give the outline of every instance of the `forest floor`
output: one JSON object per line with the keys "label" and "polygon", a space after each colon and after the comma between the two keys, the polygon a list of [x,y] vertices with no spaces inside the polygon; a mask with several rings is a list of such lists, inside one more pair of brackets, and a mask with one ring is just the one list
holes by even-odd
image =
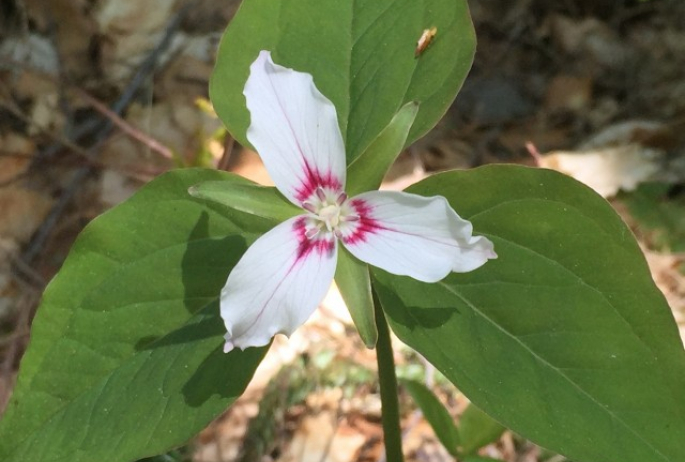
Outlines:
{"label": "forest floor", "polygon": [[[0,9],[0,411],[9,398],[42,291],[62,263],[77,235],[90,220],[129,197],[143,184],[166,170],[184,165],[227,169],[268,185],[270,181],[255,153],[220,135],[220,125],[207,101],[207,88],[219,37],[238,7],[239,1],[160,0],[153,3],[130,0],[51,0],[48,8],[42,0],[9,0]],[[473,69],[451,110],[433,131],[402,153],[383,186],[398,190],[439,170],[471,168],[494,162],[514,162],[560,170],[588,184],[611,202],[637,235],[659,288],[664,292],[685,340],[685,93],[685,3],[677,1],[543,0],[470,0],[479,43]],[[202,462],[258,461],[378,461],[381,456],[380,402],[375,377],[375,355],[360,344],[337,290],[332,289],[315,316],[289,340],[278,337],[244,397],[172,459]],[[400,394],[408,461],[451,461],[405,393]],[[433,388],[457,419],[469,402],[414,352],[395,342],[400,376],[420,379]],[[507,431],[497,441],[481,449],[483,455],[511,462],[564,461]]]}

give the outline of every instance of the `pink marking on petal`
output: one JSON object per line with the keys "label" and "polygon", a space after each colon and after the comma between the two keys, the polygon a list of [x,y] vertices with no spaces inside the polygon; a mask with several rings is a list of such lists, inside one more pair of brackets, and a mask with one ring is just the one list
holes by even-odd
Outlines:
{"label": "pink marking on petal", "polygon": [[363,200],[361,199],[352,199],[350,202],[350,206],[357,211],[356,219],[351,220],[355,225],[353,232],[349,235],[343,238],[343,243],[347,245],[353,245],[360,242],[365,242],[368,235],[375,234],[379,231],[384,230],[390,230],[384,226],[372,216],[373,207]]}
{"label": "pink marking on petal", "polygon": [[[299,243],[295,259],[282,278],[276,285],[272,292],[262,306],[258,308],[258,314],[250,325],[244,329],[245,332],[249,331],[260,319],[269,303],[273,298],[289,275],[295,270],[299,263],[314,251],[322,255],[326,252],[330,256],[335,249],[335,241],[326,239],[309,239],[306,235],[306,223],[307,217],[301,216],[295,222],[293,226],[293,230],[296,234]],[[230,339],[226,339],[227,343],[224,346],[224,352],[227,352],[234,348]],[[231,342],[230,346],[228,342]]]}
{"label": "pink marking on petal", "polygon": [[293,230],[295,233],[299,243],[296,256],[296,263],[308,257],[312,252],[316,252],[321,255],[328,253],[329,255],[334,251],[335,245],[334,240],[325,237],[315,238],[319,235],[324,233],[319,233],[311,238],[307,236],[306,223],[306,217],[301,217],[293,224]]}
{"label": "pink marking on petal", "polygon": [[312,228],[311,228],[305,232],[305,237],[309,239],[312,239],[321,231],[320,228],[316,227]]}
{"label": "pink marking on petal", "polygon": [[307,160],[303,158],[304,168],[304,178],[300,187],[297,188],[295,192],[295,198],[301,203],[308,199],[314,194],[318,188],[327,188],[336,191],[342,191],[342,184],[339,178],[330,171],[326,172],[321,172],[316,168],[311,166]]}

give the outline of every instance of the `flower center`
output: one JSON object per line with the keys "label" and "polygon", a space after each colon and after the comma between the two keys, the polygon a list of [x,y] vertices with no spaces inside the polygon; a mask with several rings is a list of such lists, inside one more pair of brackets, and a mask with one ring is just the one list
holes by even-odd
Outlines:
{"label": "flower center", "polygon": [[333,229],[337,227],[340,222],[341,218],[341,207],[337,204],[332,204],[323,207],[319,210],[317,214],[319,218],[325,225],[328,231],[332,231]]}
{"label": "flower center", "polygon": [[339,191],[330,190],[318,187],[309,199],[303,202],[302,207],[306,210],[311,213],[307,221],[307,230],[305,234],[308,238],[312,239],[321,233],[327,234],[330,239],[331,235],[340,238],[350,223],[359,220],[359,216],[355,212],[348,202],[346,193]]}

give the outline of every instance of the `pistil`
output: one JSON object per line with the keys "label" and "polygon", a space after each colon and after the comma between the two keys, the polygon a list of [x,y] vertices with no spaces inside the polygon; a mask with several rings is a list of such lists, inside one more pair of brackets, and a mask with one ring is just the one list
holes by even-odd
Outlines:
{"label": "pistil", "polygon": [[354,210],[346,204],[348,197],[344,191],[330,191],[318,186],[315,190],[311,197],[302,203],[302,207],[313,215],[310,219],[310,224],[305,234],[308,239],[313,239],[320,234],[324,229],[327,233],[331,233],[338,238],[342,238],[343,232],[341,228],[346,222],[357,222],[360,218],[357,214],[353,213]]}

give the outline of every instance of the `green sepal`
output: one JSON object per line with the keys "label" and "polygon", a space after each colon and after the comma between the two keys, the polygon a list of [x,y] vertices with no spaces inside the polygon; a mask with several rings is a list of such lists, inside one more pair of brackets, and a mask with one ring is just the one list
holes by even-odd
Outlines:
{"label": "green sepal", "polygon": [[417,115],[419,107],[417,102],[412,101],[403,106],[392,119],[391,121],[366,149],[363,153],[350,164],[348,170],[348,194],[353,195],[366,191],[378,189],[385,174],[404,147],[411,128]]}
{"label": "green sepal", "polygon": [[341,245],[338,251],[338,259],[335,276],[335,281],[342,296],[349,310],[354,323],[365,345],[370,349],[375,348],[378,338],[378,333],[374,316],[374,307],[368,266],[357,259]]}
{"label": "green sepal", "polygon": [[215,202],[239,211],[263,218],[280,222],[304,212],[286,199],[276,188],[263,186],[244,180],[244,182],[226,181],[209,181],[200,183],[189,188],[188,193],[194,197]]}

